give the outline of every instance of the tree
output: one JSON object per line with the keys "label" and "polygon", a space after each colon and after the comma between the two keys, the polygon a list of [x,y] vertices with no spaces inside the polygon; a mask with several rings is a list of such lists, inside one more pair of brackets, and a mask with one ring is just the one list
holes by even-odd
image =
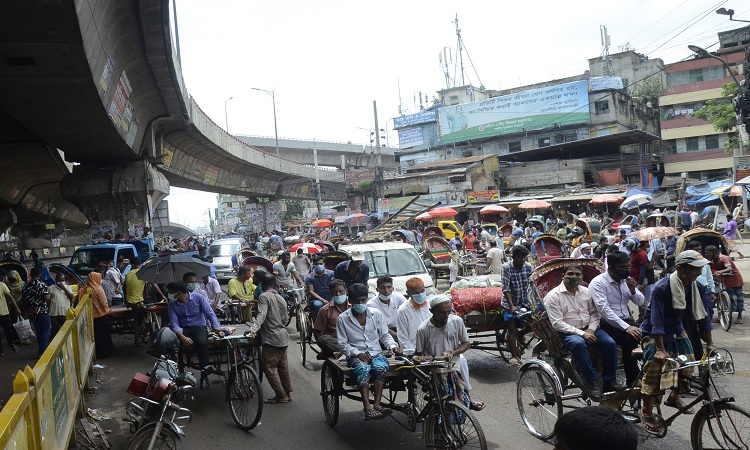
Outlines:
{"label": "tree", "polygon": [[657,107],[659,97],[665,90],[660,77],[656,76],[651,76],[638,82],[636,87],[633,91],[632,97],[645,99],[647,102],[651,102],[653,107]]}
{"label": "tree", "polygon": [[[731,101],[731,99],[737,96],[739,89],[735,83],[730,83],[722,86],[722,98],[707,100],[705,106],[694,112],[692,116],[712,123],[715,130],[719,132],[726,133],[736,128],[737,122],[737,116]],[[726,146],[733,149],[739,145],[738,136],[736,130],[729,134],[729,138]]]}
{"label": "tree", "polygon": [[302,217],[304,212],[304,208],[303,201],[299,200],[293,200],[287,199],[285,201],[287,210],[284,216],[284,220],[291,220],[294,218],[298,218]]}

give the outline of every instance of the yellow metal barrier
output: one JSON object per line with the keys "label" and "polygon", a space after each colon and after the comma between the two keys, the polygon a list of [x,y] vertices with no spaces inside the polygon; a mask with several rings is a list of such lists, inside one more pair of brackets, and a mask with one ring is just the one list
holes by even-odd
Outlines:
{"label": "yellow metal barrier", "polygon": [[87,295],[75,308],[68,311],[67,320],[33,368],[26,366],[24,370],[18,372],[13,382],[14,393],[0,413],[0,448],[11,450],[50,450],[67,449],[75,438],[74,427],[76,416],[84,411],[83,396],[95,351],[91,300]]}

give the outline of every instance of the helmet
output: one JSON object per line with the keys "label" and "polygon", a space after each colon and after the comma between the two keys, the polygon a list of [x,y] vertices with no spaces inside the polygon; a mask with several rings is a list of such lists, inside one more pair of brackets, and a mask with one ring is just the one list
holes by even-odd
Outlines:
{"label": "helmet", "polygon": [[636,248],[640,245],[640,241],[636,238],[634,237],[630,237],[632,238],[625,239],[623,243],[624,246],[631,252],[635,251]]}
{"label": "helmet", "polygon": [[155,335],[153,343],[153,351],[156,355],[163,356],[170,356],[175,354],[178,352],[180,345],[177,335],[168,327],[163,327]]}
{"label": "helmet", "polygon": [[520,229],[515,229],[512,234],[514,236],[519,237],[523,235],[523,231]]}
{"label": "helmet", "polygon": [[584,232],[582,228],[578,226],[574,226],[572,230],[573,234],[581,236],[584,235]]}

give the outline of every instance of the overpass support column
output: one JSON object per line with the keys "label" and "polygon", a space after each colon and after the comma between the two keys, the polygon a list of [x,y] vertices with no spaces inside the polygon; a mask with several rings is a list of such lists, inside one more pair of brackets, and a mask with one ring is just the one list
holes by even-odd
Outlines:
{"label": "overpass support column", "polygon": [[63,197],[78,207],[86,216],[92,229],[92,234],[112,232],[113,236],[122,233],[126,237],[142,226],[150,226],[154,207],[169,194],[169,184],[166,178],[147,161],[138,160],[123,163],[115,167],[105,167],[89,164],[75,166],[73,172],[65,176],[61,183],[61,192]]}

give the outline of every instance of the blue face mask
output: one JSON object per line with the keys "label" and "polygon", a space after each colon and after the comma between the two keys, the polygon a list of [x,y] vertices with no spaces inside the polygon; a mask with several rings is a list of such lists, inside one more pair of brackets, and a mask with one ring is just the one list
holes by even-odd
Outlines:
{"label": "blue face mask", "polygon": [[356,313],[361,314],[366,312],[367,308],[367,304],[353,304],[352,306],[352,310]]}
{"label": "blue face mask", "polygon": [[426,301],[426,297],[427,297],[425,293],[420,293],[422,294],[414,294],[410,297],[414,302],[415,303],[420,305],[425,303],[424,302]]}
{"label": "blue face mask", "polygon": [[177,301],[177,299],[174,294],[170,293],[168,293],[168,300],[173,302],[176,301]]}
{"label": "blue face mask", "polygon": [[347,300],[347,296],[345,295],[339,295],[335,296],[332,296],[332,300],[333,300],[335,304],[339,305],[345,303]]}
{"label": "blue face mask", "polygon": [[187,282],[186,287],[189,292],[194,292],[196,288],[196,283],[188,283]]}
{"label": "blue face mask", "polygon": [[325,266],[322,264],[318,265],[315,265],[314,267],[314,271],[319,274],[321,274],[325,272]]}

